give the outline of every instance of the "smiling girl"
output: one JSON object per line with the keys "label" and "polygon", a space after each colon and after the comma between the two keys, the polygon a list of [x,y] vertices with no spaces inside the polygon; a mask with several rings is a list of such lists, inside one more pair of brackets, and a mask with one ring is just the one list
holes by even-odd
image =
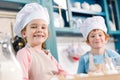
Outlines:
{"label": "smiling girl", "polygon": [[15,34],[18,36],[24,38],[26,42],[26,46],[18,51],[16,56],[21,65],[21,66],[23,70],[23,80],[50,80],[53,76],[58,75],[66,75],[66,73],[57,62],[56,60],[51,54],[48,50],[46,50],[42,47],[45,42],[46,41],[48,37],[48,33],[49,17],[48,12],[46,8],[42,6],[37,3],[28,3],[30,4],[26,4],[18,13],[16,17],[16,23],[14,29]]}

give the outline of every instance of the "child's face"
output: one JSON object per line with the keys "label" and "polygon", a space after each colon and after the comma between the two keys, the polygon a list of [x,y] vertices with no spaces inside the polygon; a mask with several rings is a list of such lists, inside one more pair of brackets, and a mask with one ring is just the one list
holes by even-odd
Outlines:
{"label": "child's face", "polygon": [[31,46],[33,46],[41,44],[41,45],[45,42],[48,37],[48,26],[45,21],[38,19],[34,19],[36,20],[32,20],[28,25],[27,23],[26,29],[23,34],[23,35],[26,39],[29,44],[31,44]]}
{"label": "child's face", "polygon": [[107,42],[109,40],[107,39],[106,38],[105,34],[102,30],[96,29],[98,30],[94,30],[89,33],[88,38],[88,42],[87,42],[91,47],[92,48],[96,49],[103,48]]}

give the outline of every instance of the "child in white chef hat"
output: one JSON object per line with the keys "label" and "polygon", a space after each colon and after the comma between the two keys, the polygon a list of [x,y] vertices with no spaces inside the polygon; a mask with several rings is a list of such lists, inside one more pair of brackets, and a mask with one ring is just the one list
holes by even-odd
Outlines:
{"label": "child in white chef hat", "polygon": [[85,20],[80,26],[80,30],[82,34],[85,39],[87,44],[91,47],[91,50],[86,52],[84,55],[82,55],[80,60],[79,63],[78,73],[82,73],[97,72],[103,72],[109,70],[114,70],[115,68],[114,69],[113,64],[111,64],[110,58],[117,57],[120,55],[116,52],[112,50],[105,48],[105,46],[108,41],[109,37],[107,33],[107,30],[104,18],[100,16],[92,16],[94,17],[90,17],[86,19]]}
{"label": "child in white chef hat", "polygon": [[46,8],[37,3],[28,3],[30,4],[26,4],[18,13],[16,17],[16,21],[14,29],[14,31],[16,35],[25,39],[27,43],[26,46],[18,51],[16,56],[22,67],[23,71],[23,80],[50,80],[53,76],[58,75],[66,75],[66,73],[60,66],[57,62],[56,60],[51,54],[48,50],[46,50],[42,47],[43,43],[47,40],[48,36],[48,26],[50,21],[49,20],[49,16],[48,12]]}

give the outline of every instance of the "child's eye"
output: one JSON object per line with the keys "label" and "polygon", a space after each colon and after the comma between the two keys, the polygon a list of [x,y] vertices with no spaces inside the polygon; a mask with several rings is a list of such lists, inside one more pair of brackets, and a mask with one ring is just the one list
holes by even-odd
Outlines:
{"label": "child's eye", "polygon": [[100,37],[103,35],[99,34]]}
{"label": "child's eye", "polygon": [[45,29],[47,27],[43,26],[42,25],[42,29]]}
{"label": "child's eye", "polygon": [[42,29],[46,29],[48,27],[46,25],[42,25]]}
{"label": "child's eye", "polygon": [[37,28],[37,25],[32,25],[31,28]]}
{"label": "child's eye", "polygon": [[94,38],[96,36],[93,35],[90,37]]}

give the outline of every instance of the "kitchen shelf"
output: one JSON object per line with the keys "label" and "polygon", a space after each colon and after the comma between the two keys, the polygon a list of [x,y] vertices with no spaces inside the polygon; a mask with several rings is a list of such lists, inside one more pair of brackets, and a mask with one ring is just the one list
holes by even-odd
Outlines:
{"label": "kitchen shelf", "polygon": [[20,11],[18,10],[22,9],[22,7],[27,3],[36,2],[40,3],[39,2],[38,0],[3,0],[1,1],[0,2],[0,9],[5,10]]}
{"label": "kitchen shelf", "polygon": [[69,28],[55,28],[56,32],[56,35],[59,36],[70,36],[74,37],[78,36],[82,36],[81,31],[80,33],[79,29]]}
{"label": "kitchen shelf", "polygon": [[112,35],[120,35],[120,31],[111,31],[107,34]]}
{"label": "kitchen shelf", "polygon": [[34,2],[38,2],[38,0],[1,0],[3,1],[10,2],[23,3],[29,3]]}
{"label": "kitchen shelf", "polygon": [[8,10],[19,11],[21,8],[22,10],[22,7],[26,4],[24,3],[13,2],[5,1],[0,1],[0,9],[4,10]]}
{"label": "kitchen shelf", "polygon": [[84,14],[89,15],[94,15],[105,16],[106,15],[105,12],[96,12],[88,11],[81,9],[71,8],[72,13]]}

